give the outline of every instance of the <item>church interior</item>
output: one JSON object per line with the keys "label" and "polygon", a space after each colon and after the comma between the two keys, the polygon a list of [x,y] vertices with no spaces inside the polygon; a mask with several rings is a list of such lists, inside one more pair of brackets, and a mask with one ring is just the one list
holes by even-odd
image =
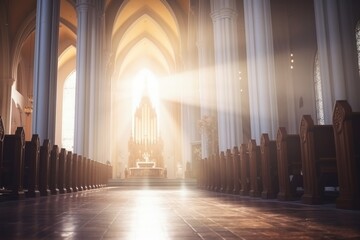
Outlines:
{"label": "church interior", "polygon": [[0,0],[0,239],[281,239],[360,239],[360,1],[354,0],[50,0]]}

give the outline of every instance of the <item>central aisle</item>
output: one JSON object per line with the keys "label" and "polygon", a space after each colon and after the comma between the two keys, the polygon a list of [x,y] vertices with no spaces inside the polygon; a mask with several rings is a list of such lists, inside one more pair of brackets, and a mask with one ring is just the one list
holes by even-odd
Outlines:
{"label": "central aisle", "polygon": [[103,189],[27,200],[0,203],[0,239],[60,239],[106,239],[153,240],[172,239],[186,240],[193,239],[342,239],[349,238],[360,239],[360,212],[339,210],[330,205],[322,206],[308,206],[297,203],[284,203],[276,200],[266,201],[259,199],[221,194],[199,190],[195,188],[165,187],[154,189],[148,189],[117,187],[111,187]]}

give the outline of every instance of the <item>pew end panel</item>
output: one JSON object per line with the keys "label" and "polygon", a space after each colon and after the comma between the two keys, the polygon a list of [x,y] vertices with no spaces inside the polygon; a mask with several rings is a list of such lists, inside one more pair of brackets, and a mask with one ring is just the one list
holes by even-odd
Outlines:
{"label": "pew end panel", "polygon": [[241,183],[240,174],[240,154],[238,149],[239,148],[235,146],[233,150],[233,173],[234,185],[233,194],[239,194],[240,188],[240,181]]}
{"label": "pew end panel", "polygon": [[25,198],[25,193],[23,189],[23,173],[24,169],[25,147],[25,136],[24,131],[22,127],[18,127],[14,135],[4,135],[4,151],[2,171],[2,181],[3,189],[0,190],[1,198],[12,200],[16,200]]}
{"label": "pew end panel", "polygon": [[263,190],[260,196],[265,199],[276,198],[279,190],[278,184],[278,175],[277,156],[276,141],[270,140],[268,134],[264,133],[261,137],[261,145],[260,143],[261,155],[262,177]]}
{"label": "pew end panel", "polygon": [[302,202],[306,204],[322,204],[325,198],[325,186],[337,187],[337,173],[336,162],[335,145],[332,125],[315,125],[310,115],[303,115],[300,126],[301,146],[301,153],[303,169],[304,185],[304,193],[302,197]]}
{"label": "pew end panel", "polygon": [[337,165],[338,169],[339,191],[339,196],[336,201],[337,208],[348,209],[360,209],[360,112],[353,112],[351,107],[346,100],[338,100],[335,104],[333,115],[334,136],[335,140]]}
{"label": "pew end panel", "polygon": [[24,176],[24,186],[26,197],[39,197],[40,195],[39,186],[39,170],[40,148],[40,143],[39,136],[35,133],[32,137],[31,141],[27,142],[26,141],[25,149],[25,153]]}
{"label": "pew end panel", "polygon": [[250,187],[249,194],[252,197],[260,197],[262,192],[262,186],[261,165],[261,157],[260,146],[257,145],[255,140],[251,139],[248,144],[249,158]]}
{"label": "pew end panel", "polygon": [[278,200],[288,201],[298,199],[302,194],[301,190],[303,186],[302,167],[301,159],[300,140],[300,136],[296,134],[287,134],[285,127],[280,127],[278,130],[276,143],[277,149],[278,176],[279,178],[279,191],[277,196]]}
{"label": "pew end panel", "polygon": [[249,161],[249,157],[248,148],[247,144],[241,144],[240,147],[240,177],[241,181],[240,186],[240,195],[245,196],[249,195],[250,185],[250,176]]}

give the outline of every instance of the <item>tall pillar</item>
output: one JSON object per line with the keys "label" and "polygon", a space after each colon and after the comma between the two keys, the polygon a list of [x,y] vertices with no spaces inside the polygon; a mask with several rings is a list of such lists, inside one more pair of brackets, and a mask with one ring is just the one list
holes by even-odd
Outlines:
{"label": "tall pillar", "polygon": [[246,35],[247,65],[248,71],[249,93],[250,116],[251,128],[251,137],[260,143],[260,137],[262,133],[268,133],[271,138],[275,139],[278,126],[278,115],[276,93],[275,72],[272,33],[270,0],[244,0],[245,29]]}
{"label": "tall pillar", "polygon": [[[197,42],[199,71],[198,69],[199,87],[200,109],[200,116],[202,120],[208,117],[214,118],[215,109],[214,88],[213,90],[214,85],[213,70],[212,65],[213,53],[211,50],[212,46],[212,42],[210,41],[209,36],[212,36],[211,19],[209,15],[210,11],[210,6],[209,4],[210,0],[199,0],[198,19],[198,35]],[[203,131],[201,135],[201,145],[202,159],[209,158],[212,152],[211,146],[209,146],[211,138],[211,132]]]}
{"label": "tall pillar", "polygon": [[348,100],[354,111],[360,111],[360,98],[358,93],[360,89],[360,85],[357,61],[356,39],[354,26],[352,21],[351,6],[350,1],[334,0],[314,0],[317,41],[318,47],[318,53],[320,65],[320,72],[323,94],[324,112],[325,124],[331,124],[332,120],[333,108],[336,100]]}
{"label": "tall pillar", "polygon": [[49,139],[52,144],[54,143],[55,139],[56,104],[58,56],[59,19],[60,11],[60,0],[55,0],[51,1],[45,0],[37,0],[37,6],[36,29],[35,41],[34,82],[33,106],[34,106],[32,123],[33,133],[38,134],[40,139]]}
{"label": "tall pillar", "polygon": [[213,21],[214,37],[215,75],[217,102],[218,126],[218,131],[219,151],[225,151],[239,145],[242,141],[243,136],[242,129],[241,104],[240,99],[240,83],[238,77],[239,68],[238,57],[237,23],[236,0],[211,0],[211,16]]}
{"label": "tall pillar", "polygon": [[[100,128],[99,124],[101,119],[99,114],[102,114],[100,103],[100,93],[103,89],[103,85],[99,80],[103,63],[102,52],[102,24],[103,0],[77,0],[76,5],[78,22],[77,37],[77,65],[75,118],[74,152],[89,158],[94,159],[94,157],[98,157],[99,153],[97,144],[99,139]],[[102,159],[95,159],[101,162]]]}
{"label": "tall pillar", "polygon": [[[188,73],[188,79],[185,87],[182,88],[181,98],[181,114],[182,144],[182,160],[181,162],[182,174],[184,174],[186,169],[187,162],[190,162],[192,158],[192,144],[200,140],[200,135],[196,123],[199,118],[200,114],[198,91],[195,91],[198,89],[197,62],[196,39],[196,33],[197,27],[196,23],[197,15],[197,1],[190,1],[189,11],[188,18],[187,47],[185,51],[186,60],[184,66],[185,69]],[[179,78],[178,81],[182,81]]]}

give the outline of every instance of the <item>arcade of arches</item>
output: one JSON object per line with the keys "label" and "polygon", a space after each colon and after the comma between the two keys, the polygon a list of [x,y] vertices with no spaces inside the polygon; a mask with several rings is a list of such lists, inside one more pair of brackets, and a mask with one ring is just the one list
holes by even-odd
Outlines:
{"label": "arcade of arches", "polygon": [[[309,114],[320,123],[330,123],[334,104],[337,99],[347,99],[355,112],[360,110],[359,91],[360,87],[358,62],[360,2],[355,0],[311,1],[259,0],[197,0],[51,0],[0,0],[0,111],[7,133],[13,133],[18,126],[24,126],[27,140],[34,133],[38,133],[41,140],[45,139],[90,158],[113,164],[113,177],[123,179],[125,170],[136,165],[129,162],[132,154],[129,146],[142,145],[135,150],[135,162],[145,156],[167,171],[167,178],[182,178],[194,159],[208,157],[211,153],[232,148],[252,138],[259,142],[260,134],[266,132],[274,139],[278,126],[285,126],[289,132],[297,133],[302,114]],[[136,115],[143,97],[148,97],[151,110],[147,118]],[[161,142],[156,151],[147,146]]]}

